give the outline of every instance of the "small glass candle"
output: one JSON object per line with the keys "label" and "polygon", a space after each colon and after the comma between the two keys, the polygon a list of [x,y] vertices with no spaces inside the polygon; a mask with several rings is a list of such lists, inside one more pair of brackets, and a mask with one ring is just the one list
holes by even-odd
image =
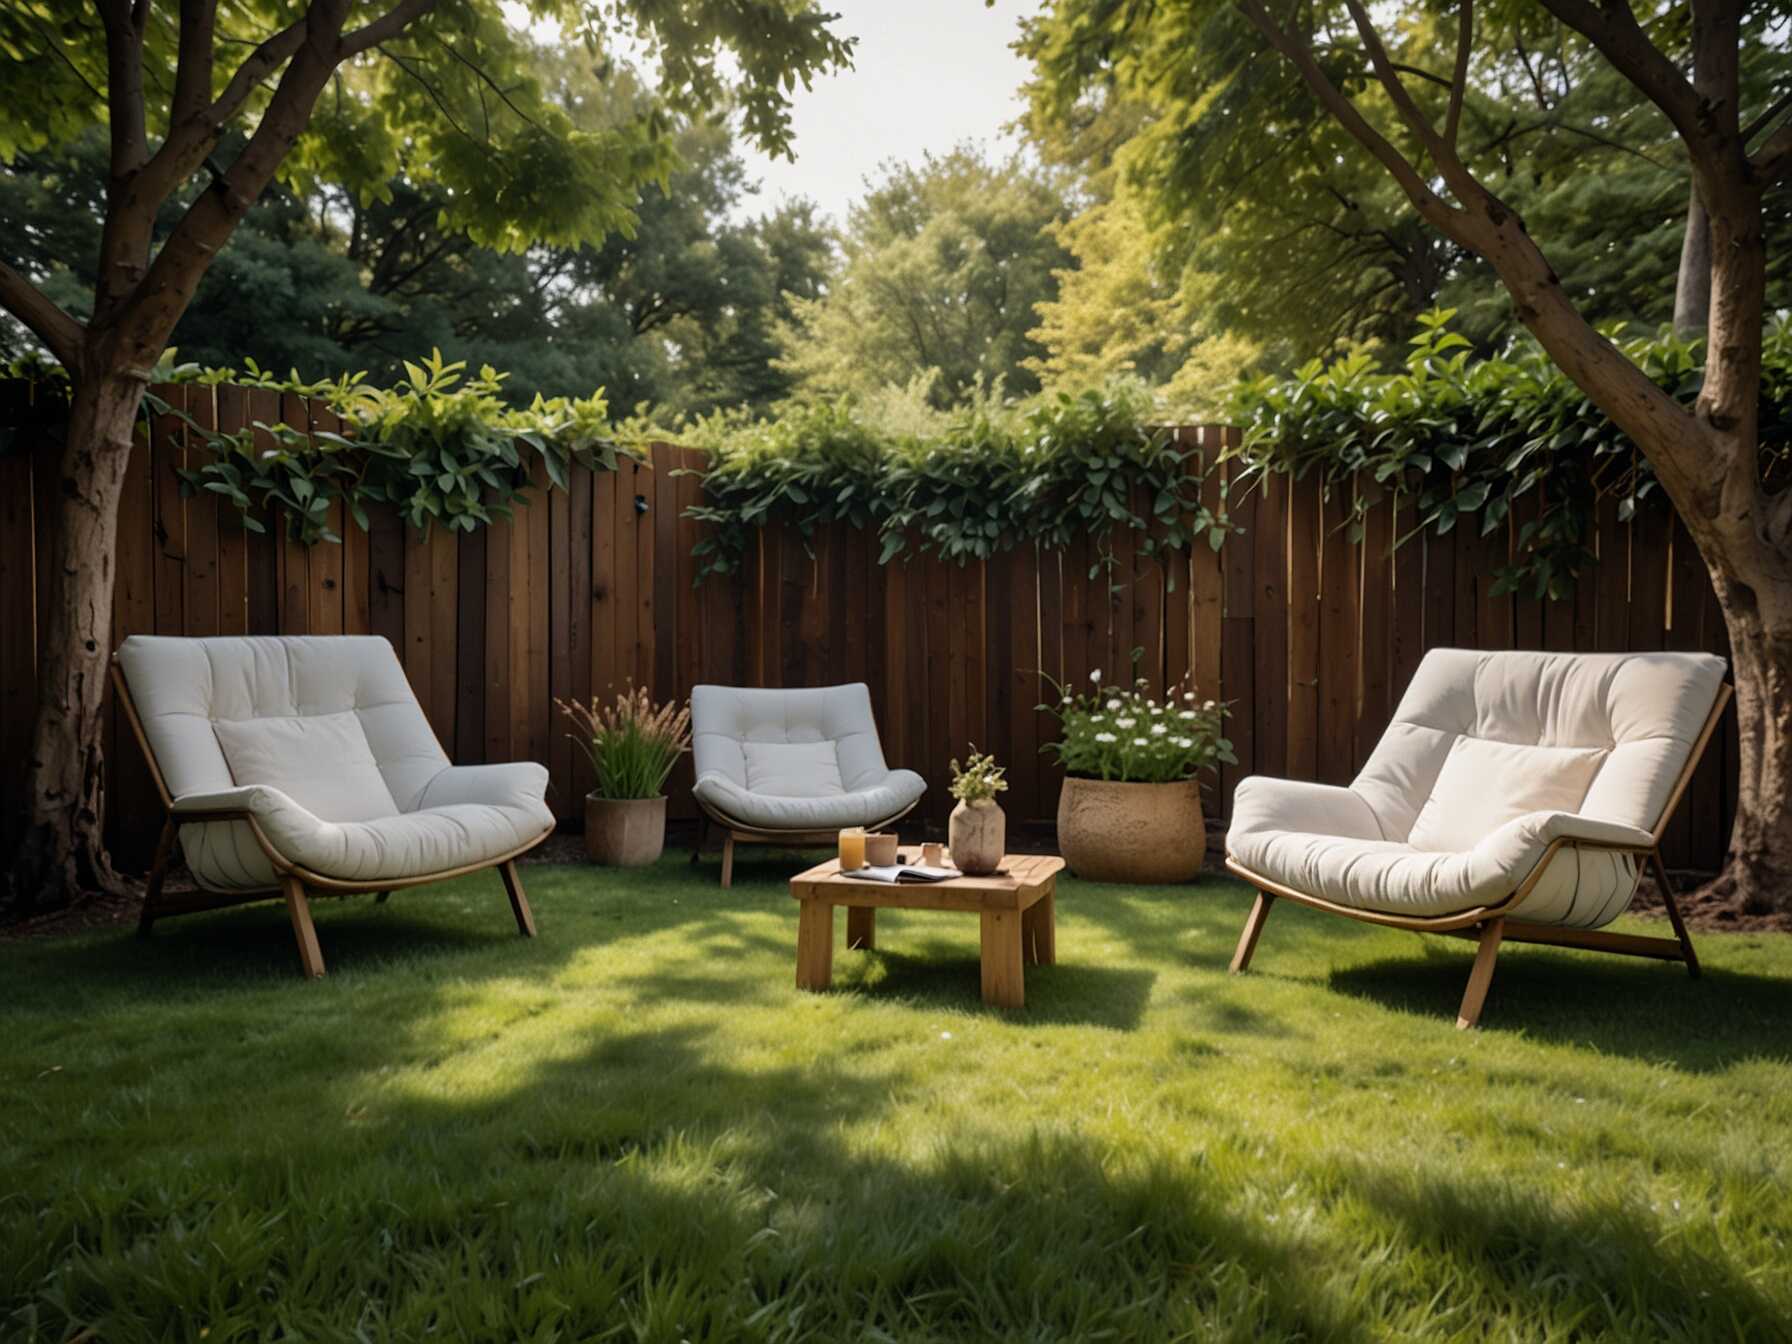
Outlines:
{"label": "small glass candle", "polygon": [[853,871],[865,866],[866,858],[866,833],[863,827],[844,828],[839,832],[838,841],[839,865],[842,871]]}

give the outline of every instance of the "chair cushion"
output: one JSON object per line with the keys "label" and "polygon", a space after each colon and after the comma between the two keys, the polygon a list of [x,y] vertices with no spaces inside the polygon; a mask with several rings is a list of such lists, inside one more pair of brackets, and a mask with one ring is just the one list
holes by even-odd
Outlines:
{"label": "chair cushion", "polygon": [[1597,655],[1433,649],[1424,657],[1388,728],[1351,787],[1369,802],[1387,839],[1407,840],[1457,741],[1463,737],[1530,747],[1599,748],[1609,753],[1577,809],[1587,815],[1653,830],[1721,688],[1725,665],[1721,658],[1699,653],[1648,653]]}
{"label": "chair cushion", "polygon": [[1509,821],[1532,811],[1577,811],[1607,753],[1599,748],[1525,746],[1466,736],[1457,738],[1407,840],[1415,850],[1438,852],[1463,852]]}
{"label": "chair cushion", "polygon": [[[1502,904],[1526,881],[1555,838],[1579,838],[1648,845],[1648,832],[1559,812],[1533,812],[1511,820],[1465,851],[1444,853],[1419,850],[1402,842],[1269,829],[1230,832],[1227,842],[1228,858],[1251,873],[1294,891],[1350,908],[1410,918],[1442,918]],[[1619,851],[1575,847],[1559,852],[1523,899],[1504,913],[1526,921],[1595,928],[1621,914],[1634,893],[1638,871],[1633,856]]]}
{"label": "chair cushion", "polygon": [[212,725],[236,785],[263,784],[275,786],[323,821],[356,822],[392,816],[399,812],[369,747],[358,717],[351,711],[335,714],[223,721]]}
{"label": "chair cushion", "polygon": [[718,774],[742,789],[749,788],[745,748],[747,744],[833,744],[842,788],[846,792],[877,786],[890,773],[878,737],[868,688],[863,682],[830,687],[790,689],[743,688],[708,685],[695,686],[691,695],[694,774]]}
{"label": "chair cushion", "polygon": [[693,789],[697,797],[721,818],[744,829],[771,831],[822,832],[858,825],[879,825],[896,817],[911,808],[926,791],[925,780],[908,770],[893,770],[874,786],[823,797],[782,797],[749,792],[716,772],[698,777]]}
{"label": "chair cushion", "polygon": [[741,744],[746,774],[745,786],[748,792],[766,796],[790,798],[813,798],[837,796],[846,792],[841,776],[836,745],[832,740],[808,743],[745,742]]}
{"label": "chair cushion", "polygon": [[235,782],[212,724],[263,718],[292,718],[353,712],[397,810],[411,809],[431,779],[449,764],[410,687],[391,644],[381,637],[317,636],[185,638],[134,635],[123,641],[116,655],[158,765],[172,797],[221,791]]}
{"label": "chair cushion", "polygon": [[[283,858],[319,876],[341,882],[374,886],[484,864],[532,844],[554,827],[552,813],[541,803],[456,803],[360,822],[326,823],[276,789],[252,785],[224,796],[238,805],[249,805],[264,833]],[[182,850],[198,882],[209,891],[264,890],[279,883],[272,864],[244,823],[187,824],[181,828]]]}

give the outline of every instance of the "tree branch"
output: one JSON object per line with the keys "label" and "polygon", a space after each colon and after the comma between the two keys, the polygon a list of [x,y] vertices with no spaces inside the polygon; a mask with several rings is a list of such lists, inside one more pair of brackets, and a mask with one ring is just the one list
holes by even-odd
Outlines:
{"label": "tree branch", "polygon": [[1236,0],[1240,8],[1276,50],[1295,66],[1317,99],[1384,167],[1396,180],[1423,216],[1450,234],[1453,217],[1460,213],[1432,192],[1401,152],[1369,124],[1352,101],[1343,95],[1316,62],[1310,49],[1296,40],[1271,16],[1262,0]]}
{"label": "tree branch", "polygon": [[1745,144],[1770,125],[1782,115],[1792,108],[1792,91],[1788,91],[1774,102],[1741,131],[1741,138]]}
{"label": "tree branch", "polygon": [[1540,0],[1541,5],[1593,44],[1610,63],[1664,113],[1690,146],[1705,146],[1708,136],[1699,116],[1699,94],[1674,63],[1653,44],[1639,24],[1628,3],[1594,5],[1590,0]]}
{"label": "tree branch", "polygon": [[215,24],[217,0],[181,0],[175,86],[170,108],[170,126],[176,126],[199,114],[211,99]]}
{"label": "tree branch", "polygon": [[1792,123],[1789,123],[1764,142],[1759,151],[1749,159],[1749,165],[1758,182],[1763,186],[1776,182],[1792,169]]}
{"label": "tree branch", "polygon": [[[1568,299],[1554,271],[1517,216],[1457,162],[1461,185],[1451,184],[1461,198],[1478,206],[1473,211],[1451,207],[1430,190],[1414,165],[1372,127],[1318,65],[1310,49],[1277,24],[1262,0],[1235,0],[1247,17],[1296,68],[1316,98],[1387,168],[1422,215],[1458,244],[1490,262],[1512,297],[1516,314],[1557,364],[1645,452],[1681,513],[1697,517],[1731,463],[1727,445],[1711,433],[1707,425],[1656,384],[1587,321]],[[1347,0],[1373,56],[1387,57],[1359,0]],[[1417,128],[1434,143],[1438,136],[1419,115]],[[1552,7],[1567,0],[1543,0]]]}
{"label": "tree branch", "polygon": [[339,40],[338,49],[341,60],[361,53],[401,33],[412,23],[435,8],[438,0],[405,0],[383,16],[344,36]]}
{"label": "tree branch", "polygon": [[1466,90],[1473,33],[1473,0],[1461,0],[1459,8],[1459,27],[1456,57],[1449,97],[1444,133],[1445,142],[1454,154],[1458,141],[1461,116]]}
{"label": "tree branch", "polygon": [[72,374],[78,370],[83,331],[81,324],[51,300],[22,273],[5,262],[0,260],[0,304],[38,337],[53,356]]}

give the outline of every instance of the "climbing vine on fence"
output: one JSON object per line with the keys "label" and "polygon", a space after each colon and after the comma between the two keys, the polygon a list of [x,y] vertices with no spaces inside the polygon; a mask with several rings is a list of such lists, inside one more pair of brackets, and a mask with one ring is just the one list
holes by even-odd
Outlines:
{"label": "climbing vine on fence", "polygon": [[530,488],[538,458],[553,486],[565,489],[569,464],[614,471],[618,460],[602,392],[583,399],[537,399],[527,408],[510,407],[500,397],[503,376],[488,366],[469,376],[464,362],[444,362],[438,350],[419,364],[405,363],[406,377],[391,389],[369,388],[358,373],[320,384],[273,378],[251,363],[246,371],[174,369],[174,380],[235,384],[299,394],[322,402],[342,418],[347,434],[258,421],[233,433],[219,433],[154,398],[150,410],[179,415],[212,449],[211,461],[179,471],[184,491],[218,493],[243,510],[246,528],[263,532],[262,518],[282,510],[290,536],[302,542],[341,541],[331,524],[332,505],[339,500],[357,525],[366,530],[369,504],[390,504],[414,528],[438,524],[465,531],[511,513],[515,500]]}
{"label": "climbing vine on fence", "polygon": [[1217,548],[1229,527],[1223,512],[1204,505],[1200,491],[1204,465],[1197,450],[1150,426],[1151,402],[1142,389],[1118,385],[1077,395],[1049,394],[1015,406],[977,408],[927,436],[888,436],[865,422],[849,401],[788,406],[776,419],[752,423],[725,414],[697,424],[684,440],[710,452],[710,465],[703,478],[704,502],[688,511],[711,528],[698,546],[700,577],[739,569],[758,529],[774,524],[794,526],[806,537],[825,524],[840,522],[879,533],[882,563],[911,548],[962,563],[1026,541],[1060,548],[1079,535],[1102,541],[1118,529],[1137,532],[1142,550],[1181,549],[1203,535]]}
{"label": "climbing vine on fence", "polygon": [[[1230,410],[1245,432],[1237,456],[1246,467],[1233,489],[1248,488],[1252,476],[1276,470],[1300,478],[1316,472],[1332,489],[1363,476],[1413,498],[1418,530],[1476,526],[1485,534],[1507,526],[1526,497],[1535,500],[1515,534],[1514,562],[1499,573],[1496,589],[1558,598],[1572,591],[1575,578],[1594,558],[1588,544],[1595,506],[1601,497],[1615,497],[1622,520],[1660,494],[1654,475],[1631,441],[1526,337],[1495,358],[1472,359],[1468,341],[1448,328],[1453,309],[1424,314],[1403,370],[1385,374],[1360,352],[1329,363],[1310,362],[1288,378],[1266,378],[1241,384]],[[1769,472],[1782,470],[1792,441],[1792,322],[1782,316],[1767,331],[1761,411],[1763,460]],[[1665,389],[1686,403],[1696,396],[1702,376],[1703,344],[1666,335],[1627,338],[1615,332],[1620,348]],[[1363,498],[1354,496],[1353,535],[1359,535]]]}

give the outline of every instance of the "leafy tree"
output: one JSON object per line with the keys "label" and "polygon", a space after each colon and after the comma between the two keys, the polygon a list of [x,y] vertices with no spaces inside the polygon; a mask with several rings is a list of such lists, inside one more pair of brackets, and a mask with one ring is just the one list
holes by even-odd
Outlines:
{"label": "leafy tree", "polygon": [[1208,315],[1219,280],[1175,266],[1151,231],[1133,193],[1124,191],[1114,199],[1096,202],[1070,220],[1053,226],[1057,237],[1070,253],[1074,263],[1057,273],[1059,296],[1036,305],[1040,321],[1030,335],[1046,353],[1025,362],[1046,387],[1085,388],[1133,376],[1159,392],[1160,413],[1192,420],[1216,413],[1228,389],[1256,360],[1259,350],[1247,340],[1212,329]]}
{"label": "leafy tree", "polygon": [[[1139,175],[1166,215],[1200,216],[1212,152],[1261,138],[1248,129],[1261,123],[1347,133],[1353,157],[1377,163],[1429,226],[1491,267],[1511,296],[1514,312],[1551,359],[1643,452],[1708,566],[1730,638],[1740,724],[1740,801],[1721,887],[1746,908],[1792,909],[1792,616],[1792,492],[1761,439],[1764,314],[1768,282],[1766,222],[1792,171],[1792,88],[1782,78],[1788,7],[1728,0],[1643,5],[1576,0],[1423,6],[1379,21],[1363,0],[1315,4],[1260,0],[1161,6],[1138,0],[1056,0],[1035,50],[1046,79],[1064,102],[1110,86],[1146,103],[1157,119],[1145,136]],[[1689,400],[1662,388],[1594,325],[1493,171],[1474,158],[1477,111],[1500,90],[1508,50],[1585,49],[1669,124],[1709,226],[1709,344],[1702,382]],[[1414,31],[1450,19],[1453,41],[1414,45]],[[1230,129],[1213,119],[1216,106],[1237,120]]]}
{"label": "leafy tree", "polygon": [[929,402],[944,409],[997,384],[1018,395],[1038,390],[1038,378],[1026,362],[1044,353],[1030,337],[1036,303],[1055,297],[1057,272],[1072,260],[1049,227],[1069,213],[1060,193],[1048,179],[1014,159],[996,164],[967,146],[917,165],[890,165],[851,214],[838,270],[821,298],[798,301],[783,338],[788,349],[783,364],[803,390],[824,395],[861,395],[927,378]]}
{"label": "leafy tree", "polygon": [[[1487,263],[1413,214],[1401,189],[1308,94],[1292,70],[1265,59],[1254,30],[1233,9],[1207,6],[1185,26],[1191,74],[1212,96],[1173,104],[1130,89],[1147,63],[1172,59],[1154,46],[1115,54],[1113,79],[1066,85],[1053,74],[1093,48],[1065,26],[1063,8],[1030,24],[1025,41],[1040,69],[1032,87],[1028,127],[1051,161],[1079,168],[1105,198],[1117,171],[1176,185],[1178,209],[1152,213],[1158,237],[1180,264],[1223,277],[1205,311],[1213,324],[1248,335],[1290,363],[1341,345],[1367,344],[1397,363],[1423,312],[1440,303],[1460,309],[1462,330],[1486,353],[1518,324]],[[1460,156],[1540,234],[1561,240],[1551,255],[1570,293],[1591,321],[1666,322],[1672,313],[1690,177],[1670,121],[1587,43],[1548,28],[1484,27],[1476,51],[1476,82],[1464,99],[1459,131]],[[1391,56],[1420,88],[1435,90],[1452,60],[1454,32],[1429,5],[1408,7],[1390,26]],[[1386,91],[1368,72],[1351,40],[1321,22],[1315,29],[1317,60],[1379,125],[1396,115]],[[1742,76],[1750,105],[1763,105],[1788,71],[1784,43],[1760,46]],[[1792,245],[1792,210],[1784,198],[1767,204],[1770,236]],[[1776,278],[1775,302],[1792,302],[1792,276]]]}
{"label": "leafy tree", "polygon": [[[145,0],[101,0],[92,8],[31,0],[0,8],[0,160],[61,151],[102,125],[108,134],[104,216],[93,295],[82,321],[55,300],[28,259],[0,260],[0,301],[71,375],[71,406],[62,474],[25,814],[9,826],[12,900],[40,904],[117,882],[103,847],[99,716],[111,639],[112,557],[121,489],[143,391],[208,269],[271,181],[284,176],[302,197],[320,180],[375,194],[401,170],[446,194],[445,223],[483,246],[514,253],[541,243],[571,248],[632,225],[639,184],[666,176],[674,151],[661,129],[666,111],[696,113],[730,102],[752,139],[776,153],[789,147],[788,91],[797,80],[845,63],[851,51],[807,0],[711,0],[674,6],[646,0],[529,0],[531,18],[559,20],[571,40],[594,54],[630,41],[652,56],[660,102],[608,128],[580,128],[534,70],[529,42],[493,0],[185,0],[177,10]],[[179,217],[158,241],[157,216],[172,203]]]}
{"label": "leafy tree", "polygon": [[[523,406],[534,396],[579,395],[601,385],[615,405],[645,402],[684,411],[743,401],[758,407],[788,391],[790,378],[772,367],[774,325],[790,316],[789,295],[816,296],[828,261],[829,235],[806,204],[787,205],[765,220],[733,222],[748,183],[728,124],[679,118],[669,136],[677,160],[667,180],[640,186],[634,230],[575,247],[538,245],[522,253],[495,252],[441,221],[449,202],[444,190],[406,168],[372,193],[317,181],[302,198],[283,183],[272,184],[216,259],[171,338],[185,360],[230,368],[251,359],[264,368],[316,376],[360,371],[387,387],[404,377],[404,361],[430,348],[508,370],[504,396]],[[67,311],[82,318],[93,287],[104,208],[106,138],[96,130],[72,147],[64,160],[25,155],[0,177],[0,232],[24,240],[23,258]],[[583,129],[599,130],[650,106],[638,82],[621,70],[601,82],[590,58],[538,47],[531,64],[553,74],[554,98]],[[156,235],[163,238],[179,218],[178,201],[161,211]]]}

